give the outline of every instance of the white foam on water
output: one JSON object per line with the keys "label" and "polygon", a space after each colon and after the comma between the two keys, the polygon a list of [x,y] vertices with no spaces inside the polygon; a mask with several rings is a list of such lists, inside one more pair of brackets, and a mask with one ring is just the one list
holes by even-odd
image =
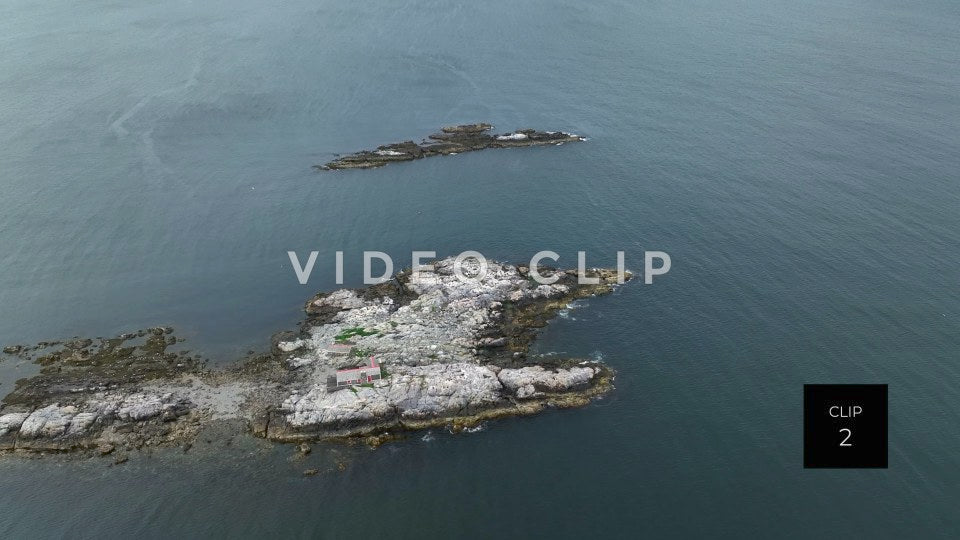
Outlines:
{"label": "white foam on water", "polygon": [[483,431],[486,427],[486,422],[484,422],[476,426],[464,428],[464,432],[471,433],[475,433]]}

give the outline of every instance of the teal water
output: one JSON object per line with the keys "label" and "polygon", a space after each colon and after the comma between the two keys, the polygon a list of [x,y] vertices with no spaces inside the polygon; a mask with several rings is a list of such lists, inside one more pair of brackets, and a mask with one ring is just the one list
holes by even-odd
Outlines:
{"label": "teal water", "polygon": [[[591,300],[544,330],[537,350],[603,358],[618,370],[616,393],[587,408],[489,424],[479,433],[454,436],[439,431],[376,450],[319,446],[306,463],[290,463],[290,449],[242,439],[225,448],[139,457],[118,468],[100,461],[0,460],[0,536],[322,536],[751,536],[955,537],[960,531],[960,271],[960,5],[950,0],[853,0],[637,2],[186,2],[10,2],[0,5],[0,342],[26,342],[78,335],[106,335],[157,324],[174,324],[192,347],[223,364],[267,344],[270,333],[293,326],[308,295],[334,287],[333,252],[346,251],[348,285],[357,285],[363,249],[387,251],[405,265],[412,249],[433,249],[446,256],[469,248],[501,260],[522,261],[541,249],[554,249],[569,266],[584,249],[593,265],[613,264],[617,249],[638,269],[645,248],[670,252],[674,270],[653,285],[631,284],[612,296]],[[803,470],[801,385],[814,382],[890,384],[889,470]],[[442,124],[488,120],[504,131],[522,127],[568,130],[591,137],[586,144],[459,155],[366,171],[319,174],[309,168],[334,154],[427,134]],[[285,254],[289,249],[322,253],[310,285],[298,285]],[[31,367],[0,361],[0,392]],[[302,469],[342,463],[347,468],[304,479]]]}

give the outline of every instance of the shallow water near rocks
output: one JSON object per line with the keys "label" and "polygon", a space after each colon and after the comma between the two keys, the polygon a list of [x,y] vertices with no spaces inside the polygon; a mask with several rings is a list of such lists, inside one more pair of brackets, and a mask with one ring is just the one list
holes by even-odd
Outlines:
{"label": "shallow water near rocks", "polygon": [[[245,2],[5,3],[0,9],[0,186],[5,211],[0,214],[0,340],[3,344],[119,333],[159,325],[173,325],[188,347],[224,364],[269,344],[270,333],[294,327],[312,293],[334,288],[334,251],[345,250],[347,286],[359,286],[363,249],[386,251],[403,267],[415,248],[451,255],[470,248],[502,261],[523,262],[542,249],[555,249],[566,267],[585,249],[590,266],[611,266],[622,249],[630,269],[641,268],[643,249],[668,251],[674,269],[651,287],[635,282],[547,326],[535,352],[601,357],[618,371],[617,391],[588,407],[490,423],[477,434],[418,436],[373,450],[362,447],[315,449],[304,463],[290,463],[293,448],[239,440],[221,452],[159,453],[114,467],[111,460],[0,459],[0,536],[357,536],[357,515],[372,507],[377,519],[363,522],[363,536],[632,535],[748,535],[947,536],[960,529],[955,507],[960,495],[960,293],[956,279],[960,256],[960,73],[956,61],[960,15],[955,1],[686,2],[647,2],[413,3],[400,10],[390,3]],[[890,387],[890,469],[864,472],[801,469],[802,383],[888,383]],[[585,134],[589,141],[560,147],[490,150],[360,171],[317,173],[310,168],[341,153],[407,139],[459,122],[492,122],[499,132],[528,127]],[[321,251],[311,283],[299,286],[285,253]],[[0,361],[0,391],[6,392],[26,368]],[[304,478],[303,469],[326,467],[342,455],[350,459],[346,470]]]}

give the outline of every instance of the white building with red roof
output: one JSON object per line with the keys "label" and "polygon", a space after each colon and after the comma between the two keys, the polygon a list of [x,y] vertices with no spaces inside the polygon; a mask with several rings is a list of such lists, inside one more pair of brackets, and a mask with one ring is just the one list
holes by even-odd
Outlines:
{"label": "white building with red roof", "polygon": [[336,373],[336,386],[348,386],[356,384],[372,383],[373,381],[381,379],[381,367],[376,363],[375,358],[370,356],[370,366],[363,366],[355,368],[339,370]]}

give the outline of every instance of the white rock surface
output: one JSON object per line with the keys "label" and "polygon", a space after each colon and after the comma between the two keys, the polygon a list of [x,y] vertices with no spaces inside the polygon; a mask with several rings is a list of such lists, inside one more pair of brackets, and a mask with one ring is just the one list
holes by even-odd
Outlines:
{"label": "white rock surface", "polygon": [[20,438],[55,437],[63,434],[70,424],[71,420],[76,413],[76,408],[72,406],[62,407],[57,404],[52,404],[48,406],[34,411],[25,419],[20,427],[19,434]]}
{"label": "white rock surface", "polygon": [[18,437],[26,439],[39,438],[56,438],[66,436],[81,436],[86,434],[94,425],[98,419],[137,422],[151,419],[165,412],[173,412],[185,406],[184,398],[177,398],[172,393],[163,394],[135,393],[126,395],[115,393],[97,393],[79,407],[72,405],[62,406],[57,403],[40,408],[30,413],[11,413],[0,416],[0,436],[18,431]]}
{"label": "white rock surface", "polygon": [[596,367],[580,366],[553,371],[537,366],[514,369],[493,369],[473,363],[455,363],[405,367],[400,367],[388,378],[370,387],[343,389],[328,394],[325,386],[318,383],[306,394],[292,394],[283,402],[282,409],[287,411],[287,421],[294,427],[326,426],[391,418],[414,419],[469,414],[494,405],[506,403],[510,396],[522,399],[543,395],[535,388],[541,388],[553,392],[567,391],[588,384],[596,374]]}
{"label": "white rock surface", "polygon": [[503,401],[502,386],[493,371],[475,364],[458,363],[405,367],[399,367],[390,377],[371,388],[344,389],[330,393],[319,384],[304,395],[292,394],[283,402],[283,409],[288,411],[287,420],[294,427],[368,421],[379,418],[421,418],[454,414]]}
{"label": "white rock surface", "polygon": [[9,414],[0,415],[0,436],[3,436],[14,431],[17,431],[29,415],[29,413],[7,413]]}
{"label": "white rock surface", "polygon": [[[454,259],[445,259],[429,265],[434,271],[422,271],[418,280],[411,280],[409,287],[420,296],[408,304],[398,308],[388,296],[367,302],[348,289],[336,291],[313,302],[313,307],[339,310],[331,323],[311,328],[309,338],[279,343],[279,349],[286,351],[297,350],[297,357],[290,361],[294,367],[306,366],[316,361],[336,368],[345,361],[327,350],[335,337],[345,330],[358,326],[379,333],[371,336],[356,336],[351,339],[357,349],[369,350],[383,363],[415,366],[430,363],[476,362],[475,347],[503,345],[500,337],[483,336],[484,332],[497,327],[504,301],[518,301],[530,298],[548,298],[560,296],[570,292],[566,284],[540,285],[531,283],[513,266],[488,261],[486,275],[480,280],[461,281],[453,272]],[[464,274],[470,276],[478,274],[479,262],[469,258],[463,265]]]}
{"label": "white rock surface", "polygon": [[545,369],[541,366],[530,366],[516,369],[506,368],[501,370],[498,375],[499,379],[504,386],[512,392],[519,394],[522,389],[524,394],[529,395],[534,387],[553,392],[560,392],[587,385],[596,374],[596,368],[589,366],[577,366],[567,369],[561,369],[554,371]]}

